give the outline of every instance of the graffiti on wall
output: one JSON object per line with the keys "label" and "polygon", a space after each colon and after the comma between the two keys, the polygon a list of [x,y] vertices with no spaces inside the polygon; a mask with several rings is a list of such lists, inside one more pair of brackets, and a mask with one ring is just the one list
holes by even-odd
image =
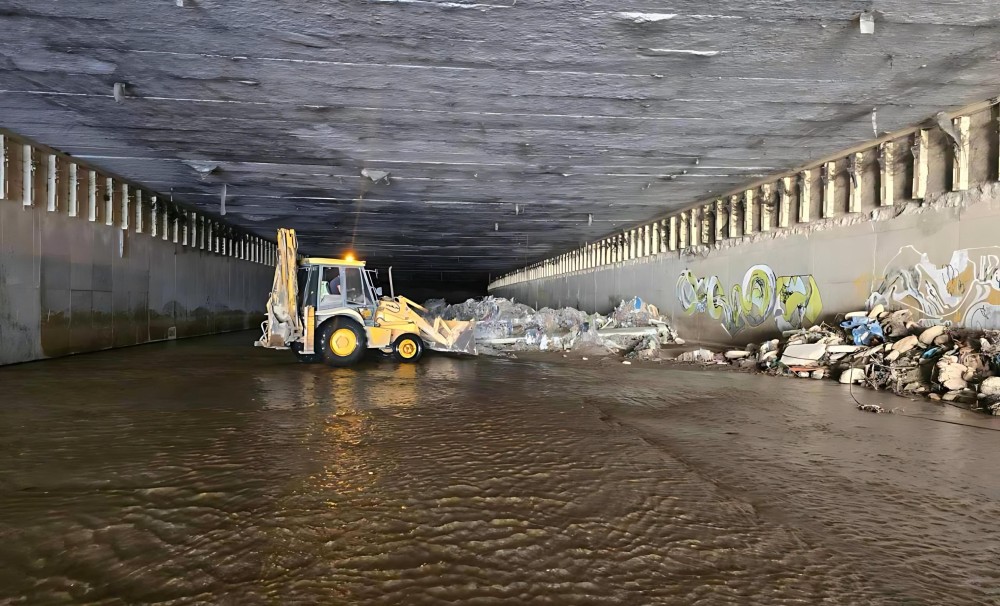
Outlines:
{"label": "graffiti on wall", "polygon": [[923,316],[922,320],[928,324],[944,323],[976,329],[1000,329],[1000,246],[957,250],[953,252],[950,261],[942,266],[931,262],[926,253],[922,253],[912,246],[906,246],[887,264],[882,281],[872,293],[868,302],[869,306],[880,304],[890,307],[912,309]]}
{"label": "graffiti on wall", "polygon": [[686,314],[704,313],[719,321],[730,336],[734,336],[746,328],[759,326],[772,318],[779,330],[791,330],[816,321],[822,311],[822,302],[817,284],[811,275],[799,275],[777,276],[768,265],[755,265],[746,272],[741,283],[733,284],[728,295],[717,275],[699,279],[689,270],[684,270],[678,278],[676,289],[677,298]]}

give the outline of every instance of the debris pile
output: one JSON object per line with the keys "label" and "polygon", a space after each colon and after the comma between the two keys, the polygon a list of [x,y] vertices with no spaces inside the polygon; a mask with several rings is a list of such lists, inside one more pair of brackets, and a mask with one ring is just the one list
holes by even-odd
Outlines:
{"label": "debris pile", "polygon": [[665,343],[683,342],[660,314],[657,308],[637,297],[620,303],[609,315],[591,314],[570,307],[558,309],[544,308],[536,310],[527,305],[499,297],[489,296],[481,299],[471,299],[455,305],[447,305],[444,300],[437,299],[424,302],[429,317],[440,317],[446,320],[475,320],[477,347],[481,353],[503,355],[516,351],[538,350],[547,351],[573,351],[584,354],[601,355],[623,353],[628,359],[659,360],[661,346]]}
{"label": "debris pile", "polygon": [[784,332],[782,338],[718,353],[700,349],[681,354],[676,360],[703,363],[728,364],[773,374],[818,379],[831,378],[845,384],[859,384],[908,396],[920,395],[1000,416],[1000,331],[972,331],[939,325],[927,326],[915,322],[909,310],[888,311],[878,304],[872,310],[850,312],[836,328],[823,324],[804,329]]}

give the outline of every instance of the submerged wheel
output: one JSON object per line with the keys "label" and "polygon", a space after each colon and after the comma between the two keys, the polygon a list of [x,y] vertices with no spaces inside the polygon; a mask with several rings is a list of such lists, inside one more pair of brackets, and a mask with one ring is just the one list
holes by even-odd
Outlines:
{"label": "submerged wheel", "polygon": [[363,357],[367,344],[366,334],[362,326],[352,319],[341,316],[324,323],[320,329],[317,340],[317,349],[322,351],[323,360],[330,366],[348,366],[357,362]]}
{"label": "submerged wheel", "polygon": [[412,334],[404,334],[397,338],[392,347],[393,357],[396,361],[407,363],[414,363],[419,360],[424,351],[424,344],[422,340],[419,336]]}
{"label": "submerged wheel", "polygon": [[319,363],[323,361],[323,357],[321,352],[316,352],[312,354],[307,354],[301,353],[302,347],[302,343],[294,342],[290,347],[298,362],[303,363]]}

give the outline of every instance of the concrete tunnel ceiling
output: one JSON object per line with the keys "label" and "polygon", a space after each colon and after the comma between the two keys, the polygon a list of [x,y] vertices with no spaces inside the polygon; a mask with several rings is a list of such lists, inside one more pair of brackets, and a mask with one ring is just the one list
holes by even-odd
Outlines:
{"label": "concrete tunnel ceiling", "polygon": [[[394,265],[420,280],[475,283],[725,191],[763,175],[794,167],[928,117],[1000,93],[1000,7],[995,0],[933,1],[643,0],[349,0],[183,0],[51,2],[7,0],[1,4],[0,125],[211,213],[219,213],[223,184],[227,190],[226,219],[270,239],[281,225],[297,229],[305,253],[332,254],[352,248],[376,266]],[[867,10],[875,19],[874,35],[861,34],[858,17]]]}

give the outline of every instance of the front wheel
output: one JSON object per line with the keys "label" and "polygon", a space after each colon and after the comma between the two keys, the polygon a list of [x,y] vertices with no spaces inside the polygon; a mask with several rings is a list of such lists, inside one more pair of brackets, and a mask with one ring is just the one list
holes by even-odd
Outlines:
{"label": "front wheel", "polygon": [[363,327],[352,319],[341,316],[324,323],[319,330],[317,347],[322,353],[323,359],[328,365],[341,367],[353,365],[361,359],[367,346],[367,338]]}
{"label": "front wheel", "polygon": [[418,361],[422,355],[424,350],[424,344],[422,340],[419,336],[411,334],[404,334],[397,338],[392,347],[393,357],[396,361],[406,363],[414,363]]}

